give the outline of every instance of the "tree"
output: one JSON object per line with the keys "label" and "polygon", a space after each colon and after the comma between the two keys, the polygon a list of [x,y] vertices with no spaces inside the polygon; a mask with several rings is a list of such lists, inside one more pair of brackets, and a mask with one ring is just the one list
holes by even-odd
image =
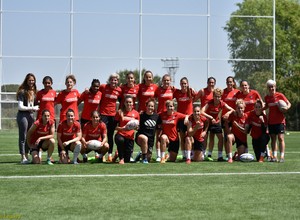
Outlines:
{"label": "tree", "polygon": [[[251,16],[272,16],[273,12],[273,0],[247,0],[237,4],[238,10],[232,13],[233,17],[231,17],[224,28],[228,35],[229,41],[228,46],[232,59],[273,59],[273,19],[264,17],[248,17]],[[277,90],[285,94],[292,104],[292,108],[288,113],[295,115],[299,101],[300,48],[300,0],[276,0],[276,10],[275,14],[276,28],[276,74]],[[265,61],[230,61],[237,80],[246,80],[250,83],[251,87],[256,89],[263,94],[265,94],[266,80],[272,78],[273,62]],[[288,114],[288,119],[293,116]]]}
{"label": "tree", "polygon": [[[132,71],[130,70],[124,69],[126,70],[121,70],[117,72],[119,74],[120,78],[119,83],[122,84],[126,84],[126,76],[129,72],[133,72],[136,80],[136,84],[137,83],[141,82],[139,80],[140,76],[139,75],[139,70],[136,70],[138,69]],[[157,75],[156,74],[153,78],[154,83],[159,83],[161,79],[161,77]],[[146,69],[142,69],[142,73],[141,76],[142,78],[144,74],[146,70]],[[141,80],[142,82],[142,79]]]}

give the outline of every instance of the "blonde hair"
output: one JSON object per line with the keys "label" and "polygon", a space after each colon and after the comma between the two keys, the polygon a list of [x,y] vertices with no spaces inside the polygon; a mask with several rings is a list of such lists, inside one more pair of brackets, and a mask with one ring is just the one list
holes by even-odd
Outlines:
{"label": "blonde hair", "polygon": [[174,101],[172,100],[167,100],[166,103],[166,107],[171,104],[174,106]]}
{"label": "blonde hair", "polygon": [[245,108],[246,106],[245,101],[242,99],[237,99],[236,102],[236,106],[241,105]]}
{"label": "blonde hair", "polygon": [[120,78],[119,74],[115,73],[112,73],[109,77],[108,81],[111,82],[109,81],[113,78],[117,78],[118,82]]}
{"label": "blonde hair", "polygon": [[213,94],[215,96],[221,96],[223,94],[223,90],[219,88],[215,88],[217,89],[214,89]]}

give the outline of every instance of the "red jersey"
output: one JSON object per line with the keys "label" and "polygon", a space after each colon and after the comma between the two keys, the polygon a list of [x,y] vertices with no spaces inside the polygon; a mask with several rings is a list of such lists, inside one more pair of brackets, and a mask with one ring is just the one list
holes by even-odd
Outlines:
{"label": "red jersey", "polygon": [[100,104],[100,113],[101,115],[110,116],[115,116],[116,112],[116,104],[119,97],[120,99],[121,95],[121,88],[119,87],[115,88],[111,88],[109,84],[102,84],[99,89],[102,93],[102,98]]}
{"label": "red jersey", "polygon": [[[193,138],[199,141],[199,142],[203,142],[204,140],[204,139],[201,135],[203,131],[205,124],[205,123],[207,120],[206,116],[200,115],[200,126],[196,132],[194,133]],[[192,115],[191,117],[190,115],[189,120],[193,129],[196,125],[196,121],[194,119]]]}
{"label": "red jersey", "polygon": [[272,96],[268,96],[270,95],[265,96],[265,102],[269,109],[268,119],[268,123],[272,125],[273,124],[281,124],[281,123],[285,124],[285,117],[283,113],[279,110],[278,105],[278,101],[281,100],[282,100],[286,102],[288,101],[286,97],[281,93],[278,92],[274,92],[276,93]]}
{"label": "red jersey", "polygon": [[[236,95],[239,91],[238,89],[234,89],[233,87],[233,89],[229,91],[228,88],[225,88],[223,91],[223,93],[221,99],[229,106],[234,109],[236,108],[235,104],[237,99],[236,96]],[[226,114],[228,111],[225,107],[222,111],[222,116]]]}
{"label": "red jersey", "polygon": [[37,119],[38,119],[42,118],[42,114],[43,110],[48,109],[50,112],[50,119],[54,120],[55,118],[55,109],[54,107],[55,105],[56,91],[51,89],[52,90],[47,90],[43,89],[39,91],[38,91],[36,96],[36,100],[39,104],[39,110],[37,114]]}
{"label": "red jersey", "polygon": [[42,119],[39,119],[35,121],[34,124],[36,127],[36,129],[33,133],[29,142],[31,143],[29,144],[35,144],[38,138],[49,135],[51,130],[51,128],[54,124],[54,121],[50,119],[45,125],[43,124]]}
{"label": "red jersey", "polygon": [[80,132],[81,130],[80,123],[78,121],[74,121],[74,123],[70,126],[69,127],[66,120],[62,122],[61,122],[58,127],[57,132],[61,134],[61,141],[64,142],[71,140],[75,138],[76,138],[76,134]]}
{"label": "red jersey", "polygon": [[[231,113],[228,119],[229,124],[230,123],[233,123],[235,120],[241,127],[245,128],[245,126],[247,118],[248,115],[244,113],[242,117],[238,117],[235,113],[234,111],[233,113]],[[245,143],[247,142],[247,134],[239,130],[236,126],[232,125],[231,128],[232,126],[231,132],[241,141]]]}
{"label": "red jersey", "polygon": [[184,114],[189,115],[193,113],[193,100],[196,95],[195,91],[192,89],[190,89],[190,98],[188,94],[189,93],[182,93],[180,89],[176,89],[173,95],[177,102],[177,111]]}
{"label": "red jersey", "polygon": [[260,120],[259,116],[256,115],[254,111],[250,111],[246,121],[246,124],[251,125],[251,132],[250,134],[253,139],[256,139],[260,137],[263,133],[263,125],[266,129],[267,125],[267,118],[265,114],[263,114],[264,120],[265,123],[264,123]]}
{"label": "red jersey", "polygon": [[103,94],[99,91],[96,93],[95,93],[87,92],[89,93],[83,92],[81,95],[79,99],[79,102],[83,101],[84,102],[84,106],[82,111],[81,118],[86,120],[90,120],[91,116],[91,112],[98,110],[102,95]]}
{"label": "red jersey", "polygon": [[214,100],[212,100],[207,103],[208,107],[206,111],[204,112],[207,113],[209,115],[210,115],[215,119],[216,123],[219,123],[220,121],[219,115],[223,108],[224,108],[225,104],[221,99],[220,102],[218,105],[214,105]]}
{"label": "red jersey", "polygon": [[65,90],[61,91],[58,95],[56,101],[56,103],[61,104],[62,107],[60,111],[60,122],[61,122],[67,119],[66,116],[67,111],[68,109],[72,109],[74,111],[75,115],[75,120],[79,120],[78,107],[78,99],[80,98],[80,94],[77,89],[73,89],[73,90],[69,92]]}
{"label": "red jersey", "polygon": [[149,98],[154,98],[155,96],[155,91],[157,90],[158,86],[156,84],[152,84],[148,86],[145,84],[139,84],[139,88],[138,95],[139,104],[138,111],[146,111],[146,103]]}
{"label": "red jersey", "polygon": [[158,88],[155,93],[155,97],[157,98],[158,102],[157,113],[159,114],[167,110],[166,103],[167,100],[172,100],[173,98],[173,91],[172,87],[167,87],[169,88],[165,89],[162,87],[158,87]]}
{"label": "red jersey", "polygon": [[104,137],[105,134],[107,134],[107,128],[104,122],[101,121],[96,127],[93,127],[91,120],[90,122],[88,122],[84,125],[82,133],[83,137],[85,134],[85,140],[87,141],[91,140],[95,140],[102,141]]}
{"label": "red jersey", "polygon": [[[200,96],[201,106],[205,106],[209,101],[213,100],[213,91],[209,91],[208,88],[204,88],[203,91],[204,91],[204,95]],[[202,90],[198,91],[201,92],[201,91]]]}
{"label": "red jersey", "polygon": [[[129,121],[135,119],[140,120],[140,116],[138,112],[137,111],[133,109],[132,111],[126,112],[123,113],[123,117],[120,116],[119,112],[116,114],[115,119],[115,120],[119,122],[119,126],[122,127],[126,125]],[[130,130],[128,131],[118,131],[117,133],[128,139],[134,140],[134,134],[135,130]]]}
{"label": "red jersey", "polygon": [[236,95],[236,99],[243,99],[246,105],[244,112],[246,113],[250,111],[254,110],[254,107],[257,99],[261,99],[261,97],[257,91],[255,90],[250,90],[248,94],[243,94],[243,92],[239,91]]}
{"label": "red jersey", "polygon": [[159,119],[158,124],[161,124],[162,131],[162,135],[163,134],[167,135],[170,141],[174,141],[178,140],[178,136],[177,125],[178,121],[185,118],[186,115],[183,114],[178,112],[174,112],[172,115],[168,115],[167,112],[164,112],[159,115]]}
{"label": "red jersey", "polygon": [[133,99],[134,109],[136,109],[136,99],[138,95],[139,90],[139,86],[137,85],[132,86],[134,87],[129,87],[126,85],[122,85],[121,88],[121,102],[119,106],[120,109],[124,104],[124,100],[127,95],[129,95],[134,98]]}

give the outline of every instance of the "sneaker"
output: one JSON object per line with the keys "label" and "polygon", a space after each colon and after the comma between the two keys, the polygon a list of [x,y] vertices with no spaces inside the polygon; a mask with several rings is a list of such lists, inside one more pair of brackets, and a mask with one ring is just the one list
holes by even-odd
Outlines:
{"label": "sneaker", "polygon": [[124,159],[121,159],[119,162],[119,164],[124,164]]}
{"label": "sneaker", "polygon": [[148,164],[148,160],[146,158],[141,162],[144,164]]}
{"label": "sneaker", "polygon": [[32,162],[30,160],[26,159],[22,159],[21,164],[30,164]]}
{"label": "sneaker", "polygon": [[267,160],[268,162],[272,162],[272,158],[269,156],[267,156]]}
{"label": "sneaker", "polygon": [[212,162],[213,160],[214,159],[210,156],[208,156],[204,158],[205,161],[209,161]]}
{"label": "sneaker", "polygon": [[134,160],[133,157],[130,157],[130,161],[131,163],[135,162],[135,158]]}
{"label": "sneaker", "polygon": [[278,159],[275,157],[274,156],[271,160],[271,162],[278,162]]}
{"label": "sneaker", "polygon": [[282,163],[284,163],[285,162],[284,158],[281,158],[279,162]]}
{"label": "sneaker", "polygon": [[140,160],[142,153],[140,151],[136,156],[134,160],[134,162],[136,162],[140,161]]}
{"label": "sneaker", "polygon": [[112,157],[113,156],[109,155],[107,161],[107,162],[111,163],[112,161]]}
{"label": "sneaker", "polygon": [[53,165],[52,161],[50,160],[52,159],[47,159],[47,164],[49,165]]}
{"label": "sneaker", "polygon": [[224,162],[225,161],[223,157],[220,157],[216,160],[219,162]]}
{"label": "sneaker", "polygon": [[165,164],[166,162],[165,158],[161,158],[160,162],[161,164]]}
{"label": "sneaker", "polygon": [[186,164],[191,164],[191,159],[186,159]]}
{"label": "sneaker", "polygon": [[228,163],[233,163],[233,159],[232,158],[228,158],[228,162],[227,160]]}
{"label": "sneaker", "polygon": [[264,161],[264,156],[260,156],[259,161],[257,162],[263,163]]}
{"label": "sneaker", "polygon": [[75,165],[76,165],[80,164],[76,161],[73,161],[74,166]]}
{"label": "sneaker", "polygon": [[157,157],[156,160],[156,162],[161,162],[161,157]]}
{"label": "sneaker", "polygon": [[84,158],[83,159],[83,163],[87,163],[88,162],[88,158],[86,157]]}

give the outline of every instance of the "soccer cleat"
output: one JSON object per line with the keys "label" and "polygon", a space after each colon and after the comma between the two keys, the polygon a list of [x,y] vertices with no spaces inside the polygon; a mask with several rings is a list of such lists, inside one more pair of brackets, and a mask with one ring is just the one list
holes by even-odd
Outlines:
{"label": "soccer cleat", "polygon": [[21,164],[30,164],[32,162],[30,160],[26,159],[22,159]]}
{"label": "soccer cleat", "polygon": [[113,156],[109,155],[107,161],[107,162],[111,163],[112,161],[112,157]]}
{"label": "soccer cleat", "polygon": [[209,161],[212,162],[213,160],[214,159],[210,156],[208,156],[204,158],[205,161]]}
{"label": "soccer cleat", "polygon": [[186,164],[191,164],[191,159],[186,159]]}
{"label": "soccer cleat", "polygon": [[133,157],[130,157],[130,162],[133,163],[135,162],[135,158],[134,160]]}
{"label": "soccer cleat", "polygon": [[257,162],[263,163],[264,161],[264,156],[260,156],[259,161]]}
{"label": "soccer cleat", "polygon": [[124,164],[124,159],[121,159],[119,162],[119,164]]}
{"label": "soccer cleat", "polygon": [[224,161],[223,157],[220,157],[216,160],[219,162],[224,162],[225,160]]}
{"label": "soccer cleat", "polygon": [[156,162],[161,162],[161,158],[159,157],[157,157],[156,160]]}
{"label": "soccer cleat", "polygon": [[281,158],[279,162],[282,163],[284,163],[285,162],[284,158]]}
{"label": "soccer cleat", "polygon": [[47,159],[47,164],[49,165],[53,165],[52,161],[50,160],[52,159]]}
{"label": "soccer cleat", "polygon": [[146,157],[142,162],[144,164],[148,164],[148,161]]}
{"label": "soccer cleat", "polygon": [[228,163],[233,163],[233,159],[232,158],[228,158],[228,162],[227,160]]}
{"label": "soccer cleat", "polygon": [[166,163],[166,159],[165,158],[161,158],[160,162],[161,164],[165,164]]}
{"label": "soccer cleat", "polygon": [[134,160],[134,162],[139,162],[142,154],[140,151],[136,156]]}

